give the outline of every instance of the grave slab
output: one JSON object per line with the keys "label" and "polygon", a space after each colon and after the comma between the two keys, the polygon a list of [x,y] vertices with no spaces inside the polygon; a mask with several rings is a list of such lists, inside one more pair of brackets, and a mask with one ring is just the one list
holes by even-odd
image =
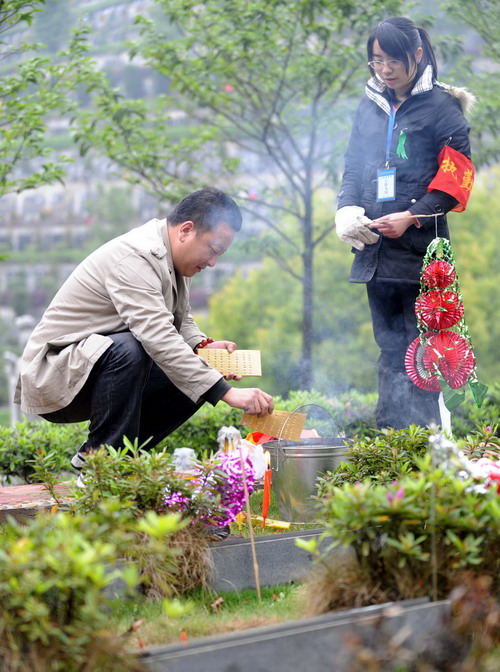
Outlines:
{"label": "grave slab", "polygon": [[140,654],[141,661],[153,672],[270,672],[289,672],[293,670],[312,672],[323,672],[330,670],[337,672],[350,672],[358,646],[362,645],[389,647],[397,638],[407,650],[413,652],[425,650],[433,634],[439,631],[450,614],[450,602],[444,601],[431,603],[426,600],[409,600],[400,602],[335,612],[312,618],[201,639],[192,643],[178,644],[150,648]]}
{"label": "grave slab", "polygon": [[[318,537],[324,530],[320,528],[254,537],[261,586],[270,586],[303,581],[312,567],[312,555],[295,544],[296,538],[305,538]],[[231,592],[255,587],[255,580],[250,539],[236,537],[212,544],[210,549],[214,568],[211,577],[210,583],[215,592]],[[334,549],[333,554],[344,555],[353,553],[352,549]]]}
{"label": "grave slab", "polygon": [[[11,516],[18,520],[29,518],[33,518],[38,512],[43,511],[51,510],[57,502],[52,497],[43,484],[28,484],[24,485],[6,486],[0,488],[0,522]],[[72,499],[70,496],[71,482],[62,482],[56,486],[56,492],[62,506],[71,504]]]}

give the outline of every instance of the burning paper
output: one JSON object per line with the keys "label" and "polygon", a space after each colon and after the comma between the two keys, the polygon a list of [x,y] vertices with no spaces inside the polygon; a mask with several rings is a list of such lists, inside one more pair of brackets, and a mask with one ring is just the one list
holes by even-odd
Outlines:
{"label": "burning paper", "polygon": [[242,417],[240,423],[251,429],[273,437],[294,440],[299,440],[307,417],[307,415],[302,413],[274,410],[273,412],[262,417],[246,413]]}

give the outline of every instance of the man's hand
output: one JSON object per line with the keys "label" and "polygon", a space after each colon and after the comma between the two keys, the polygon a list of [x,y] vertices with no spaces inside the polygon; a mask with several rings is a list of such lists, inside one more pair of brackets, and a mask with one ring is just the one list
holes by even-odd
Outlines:
{"label": "man's hand", "polygon": [[231,354],[236,348],[236,343],[229,341],[222,340],[220,341],[214,341],[208,344],[204,347],[207,349],[213,348],[218,349],[226,349]]}
{"label": "man's hand", "polygon": [[375,220],[370,224],[370,228],[375,228],[383,235],[388,238],[400,238],[406,230],[412,225],[418,225],[418,220],[408,211],[393,213],[381,217]]}
{"label": "man's hand", "polygon": [[233,387],[224,394],[222,400],[232,407],[241,409],[247,413],[256,415],[261,418],[274,410],[273,398],[268,394],[257,388],[248,388],[242,389]]}
{"label": "man's hand", "polygon": [[[231,354],[236,348],[236,343],[229,341],[216,341],[209,343],[205,346],[206,349],[210,348],[225,349]],[[233,373],[229,373],[224,376],[224,379],[229,380],[241,381],[242,377],[241,375]]]}
{"label": "man's hand", "polygon": [[345,206],[337,210],[335,217],[336,231],[339,239],[345,242],[359,250],[363,250],[366,244],[374,244],[379,240],[379,235],[370,230],[369,225],[373,222],[364,215],[365,211],[364,208],[357,206]]}

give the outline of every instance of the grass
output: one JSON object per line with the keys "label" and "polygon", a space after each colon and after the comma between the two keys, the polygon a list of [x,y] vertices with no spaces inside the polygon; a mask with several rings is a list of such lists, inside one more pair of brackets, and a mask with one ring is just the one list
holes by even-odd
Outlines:
{"label": "grass", "polygon": [[165,611],[162,601],[142,601],[131,603],[124,602],[117,615],[118,621],[118,629],[122,631],[132,629],[134,623],[142,622],[131,635],[130,641],[133,648],[139,648],[190,640],[211,635],[232,632],[254,627],[265,626],[285,621],[301,618],[303,614],[303,589],[297,585],[291,584],[279,586],[261,588],[262,599],[259,603],[255,590],[248,590],[232,593],[211,594],[206,592],[192,595],[189,602],[190,608],[188,612],[175,617],[169,616]]}
{"label": "grass", "polygon": [[[261,602],[258,601],[256,591],[252,589],[236,592],[215,594],[210,591],[198,591],[187,598],[191,608],[187,612],[176,617],[170,616],[165,611],[162,601],[141,600],[122,604],[118,613],[118,629],[122,632],[134,627],[134,623],[142,622],[130,636],[130,644],[134,649],[178,642],[187,642],[202,637],[238,631],[249,628],[269,625],[305,617],[307,596],[305,587],[295,584],[289,584],[278,586],[261,588]],[[303,530],[305,526],[293,525],[287,530],[281,530],[256,524],[254,528],[255,535],[277,534],[281,532]],[[256,490],[250,497],[251,512],[260,516],[262,508],[263,490]],[[271,491],[271,500],[268,515],[271,519],[281,519],[275,493]],[[249,537],[248,527],[245,521],[240,532],[235,522],[231,526],[231,534]]]}

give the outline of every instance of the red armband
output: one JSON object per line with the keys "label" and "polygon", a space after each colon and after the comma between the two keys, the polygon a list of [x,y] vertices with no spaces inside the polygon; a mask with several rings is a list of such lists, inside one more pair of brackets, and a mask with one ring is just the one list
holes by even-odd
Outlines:
{"label": "red armband", "polygon": [[461,212],[465,210],[474,181],[474,167],[471,161],[466,156],[446,144],[438,155],[439,170],[429,185],[426,191],[439,190],[451,195],[458,201],[458,204],[451,210]]}

